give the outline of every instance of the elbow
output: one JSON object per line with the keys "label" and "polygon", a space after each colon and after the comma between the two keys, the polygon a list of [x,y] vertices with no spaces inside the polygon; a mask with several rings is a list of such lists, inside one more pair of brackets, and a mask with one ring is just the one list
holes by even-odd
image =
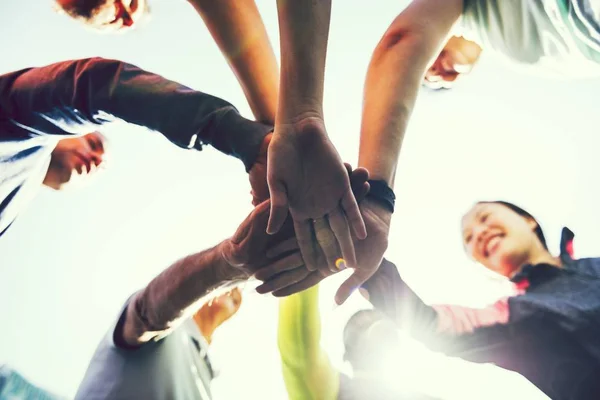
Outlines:
{"label": "elbow", "polygon": [[399,53],[405,53],[407,49],[416,46],[420,46],[420,35],[413,30],[402,28],[389,28],[378,43],[373,53],[371,63],[377,64],[382,62],[389,57]]}
{"label": "elbow", "polygon": [[92,58],[83,59],[75,61],[75,71],[74,75],[77,82],[88,82],[96,86],[109,82],[118,81],[118,77],[123,70],[126,64],[122,61],[111,59],[107,59],[99,57],[94,57]]}

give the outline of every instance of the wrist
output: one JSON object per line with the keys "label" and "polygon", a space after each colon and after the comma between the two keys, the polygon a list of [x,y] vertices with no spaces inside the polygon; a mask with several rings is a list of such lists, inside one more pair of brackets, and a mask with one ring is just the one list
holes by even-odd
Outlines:
{"label": "wrist", "polygon": [[273,134],[273,132],[269,132],[263,139],[259,149],[258,154],[252,166],[248,171],[249,173],[255,165],[260,164],[266,165],[267,161],[268,148],[272,138]]}
{"label": "wrist", "polygon": [[222,285],[234,284],[249,279],[250,275],[241,269],[235,266],[229,261],[225,255],[226,253],[225,249],[230,247],[229,240],[231,239],[227,239],[219,244],[216,248],[216,256],[217,260],[215,263],[215,271],[218,281]]}
{"label": "wrist", "polygon": [[266,136],[274,131],[272,126],[249,120],[240,115],[236,110],[230,110],[220,122],[218,126],[218,132],[209,143],[218,150],[241,160],[244,164],[247,173],[255,163],[257,159],[262,145]]}
{"label": "wrist", "polygon": [[299,100],[293,100],[289,101],[286,101],[286,104],[279,104],[278,111],[275,122],[276,126],[283,125],[301,126],[312,123],[317,124],[324,125],[324,116],[322,106],[320,103],[315,100],[307,100],[303,101]]}
{"label": "wrist", "polygon": [[371,185],[368,193],[365,198],[377,203],[388,211],[390,215],[394,212],[395,206],[395,201],[396,197],[394,192],[385,180],[371,179],[367,182]]}
{"label": "wrist", "polygon": [[386,225],[389,229],[393,215],[393,213],[384,205],[379,201],[372,198],[366,197],[361,203],[361,207],[366,207],[371,214],[374,214],[374,216]]}

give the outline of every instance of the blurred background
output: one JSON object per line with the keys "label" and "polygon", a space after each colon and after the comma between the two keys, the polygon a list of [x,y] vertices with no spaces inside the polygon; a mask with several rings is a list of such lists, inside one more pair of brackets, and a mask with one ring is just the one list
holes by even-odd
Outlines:
{"label": "blurred background", "polygon": [[[179,257],[208,248],[232,234],[251,209],[248,179],[240,162],[209,149],[197,153],[177,149],[158,134],[118,122],[103,131],[111,141],[107,169],[88,187],[69,194],[43,190],[0,241],[0,364],[8,363],[34,382],[64,396],[73,396],[96,346],[130,294]],[[422,91],[404,143],[396,181],[397,204],[387,257],[398,265],[404,278],[429,303],[449,302],[475,306],[489,303],[510,289],[506,283],[490,276],[463,255],[459,225],[461,216],[476,200],[505,199],[530,211],[542,224],[551,250],[557,251],[561,227],[567,225],[576,233],[575,248],[577,256],[598,256],[600,190],[597,184],[600,118],[593,93],[600,89],[600,80],[562,81],[528,75],[485,53],[473,72],[448,92]],[[128,35],[104,35],[91,32],[53,11],[52,1],[0,1],[0,73],[70,59],[98,56],[120,59],[234,103],[247,118],[252,116],[235,78],[193,8],[184,1],[152,0],[152,19]],[[356,165],[364,79],[371,53],[386,28],[408,1],[334,1],[326,69],[325,118],[330,136],[344,159]],[[248,398],[285,399],[276,342],[277,302],[272,296],[259,297],[248,286],[240,312],[217,332],[212,347],[221,372],[213,387],[215,399]],[[414,344],[404,358],[411,367],[405,382],[444,399],[545,398],[521,376],[487,365],[476,365],[434,354]],[[323,344],[336,364],[343,368],[341,332],[350,314],[369,305],[356,295],[344,306],[334,308],[333,293],[344,276],[335,276],[322,285]],[[276,7],[274,0],[257,0],[275,49],[279,49]]]}

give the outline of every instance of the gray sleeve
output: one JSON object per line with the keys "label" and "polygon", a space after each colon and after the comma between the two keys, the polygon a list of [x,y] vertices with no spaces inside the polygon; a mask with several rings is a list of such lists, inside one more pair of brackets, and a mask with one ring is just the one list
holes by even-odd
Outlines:
{"label": "gray sleeve", "polygon": [[[128,300],[116,320],[102,339],[93,356],[75,397],[82,400],[127,400],[131,399],[162,400],[177,399],[206,400],[210,399],[210,381],[205,381],[199,367],[198,353],[190,346],[190,335],[181,327],[159,341],[147,343],[134,351],[117,347],[113,339],[114,331],[128,304]],[[202,381],[204,385],[198,385],[198,380]]]}
{"label": "gray sleeve", "polygon": [[192,89],[122,61],[98,58],[90,58],[60,62],[42,67],[24,69],[0,76],[0,121],[10,121],[28,135],[86,133],[105,123],[120,119],[162,133],[169,141],[182,148],[192,148],[200,150],[204,144],[211,145],[220,151],[244,161],[247,171],[253,165],[264,137],[271,131],[272,127],[246,119],[240,115],[236,108],[225,100]]}

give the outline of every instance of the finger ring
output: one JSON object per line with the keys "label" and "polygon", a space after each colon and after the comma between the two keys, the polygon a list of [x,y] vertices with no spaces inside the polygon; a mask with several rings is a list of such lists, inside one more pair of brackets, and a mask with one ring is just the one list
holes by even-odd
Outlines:
{"label": "finger ring", "polygon": [[338,270],[341,270],[346,268],[346,264],[344,259],[343,258],[339,258],[335,261],[335,265]]}

